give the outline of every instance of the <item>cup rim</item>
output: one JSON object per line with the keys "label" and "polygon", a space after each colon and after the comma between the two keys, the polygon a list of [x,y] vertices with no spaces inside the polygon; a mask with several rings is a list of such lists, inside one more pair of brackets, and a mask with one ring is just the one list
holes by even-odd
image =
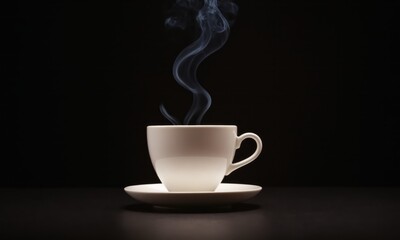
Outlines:
{"label": "cup rim", "polygon": [[148,125],[147,128],[232,128],[232,127],[236,128],[238,126],[234,125]]}

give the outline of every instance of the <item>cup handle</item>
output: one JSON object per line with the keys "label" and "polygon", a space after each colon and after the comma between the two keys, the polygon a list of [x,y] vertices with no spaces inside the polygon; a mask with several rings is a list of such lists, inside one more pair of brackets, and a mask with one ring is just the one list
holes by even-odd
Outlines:
{"label": "cup handle", "polygon": [[262,148],[262,142],[259,136],[253,133],[245,133],[236,138],[236,149],[239,149],[241,144],[243,140],[249,138],[253,139],[256,143],[256,149],[254,153],[249,157],[241,161],[229,164],[225,175],[228,175],[239,168],[243,166],[248,164],[257,158],[261,152]]}

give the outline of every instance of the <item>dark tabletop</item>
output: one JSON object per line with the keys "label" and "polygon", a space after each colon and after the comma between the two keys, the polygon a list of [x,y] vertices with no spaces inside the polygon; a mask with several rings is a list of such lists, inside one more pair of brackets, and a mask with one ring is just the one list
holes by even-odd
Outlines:
{"label": "dark tabletop", "polygon": [[0,196],[0,239],[400,239],[400,188],[305,188],[264,188],[260,194],[247,202],[231,206],[212,209],[191,209],[177,210],[148,206],[137,202],[128,196],[122,189],[98,188],[20,189],[2,189]]}

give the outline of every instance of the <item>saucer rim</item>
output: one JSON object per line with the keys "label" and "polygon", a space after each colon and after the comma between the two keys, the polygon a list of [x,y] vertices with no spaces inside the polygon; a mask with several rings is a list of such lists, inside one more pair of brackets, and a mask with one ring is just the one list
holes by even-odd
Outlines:
{"label": "saucer rim", "polygon": [[197,194],[201,195],[204,194],[217,194],[238,193],[245,193],[260,192],[262,189],[262,187],[258,185],[253,184],[231,183],[221,183],[221,185],[242,185],[254,187],[254,188],[242,190],[236,190],[234,189],[226,191],[165,191],[167,192],[161,191],[145,191],[133,190],[129,190],[129,188],[136,187],[145,186],[158,185],[162,185],[162,183],[150,183],[146,184],[139,184],[131,185],[124,187],[124,191],[128,193],[128,192],[132,192],[150,194],[162,194],[169,195],[174,194],[179,195],[192,194],[190,195]]}

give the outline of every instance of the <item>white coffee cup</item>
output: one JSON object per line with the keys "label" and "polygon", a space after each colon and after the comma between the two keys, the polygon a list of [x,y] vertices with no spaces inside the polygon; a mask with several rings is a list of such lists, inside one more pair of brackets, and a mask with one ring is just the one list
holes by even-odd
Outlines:
{"label": "white coffee cup", "polygon": [[[170,191],[214,191],[221,182],[225,175],[228,175],[235,170],[255,160],[262,150],[262,141],[255,133],[247,133],[237,136],[237,127],[232,125],[158,125],[156,126],[147,126],[147,140],[150,157],[154,168],[163,185]],[[233,163],[235,152],[240,146],[243,140],[248,138],[253,139],[257,145],[255,152],[249,157],[241,161]]]}

